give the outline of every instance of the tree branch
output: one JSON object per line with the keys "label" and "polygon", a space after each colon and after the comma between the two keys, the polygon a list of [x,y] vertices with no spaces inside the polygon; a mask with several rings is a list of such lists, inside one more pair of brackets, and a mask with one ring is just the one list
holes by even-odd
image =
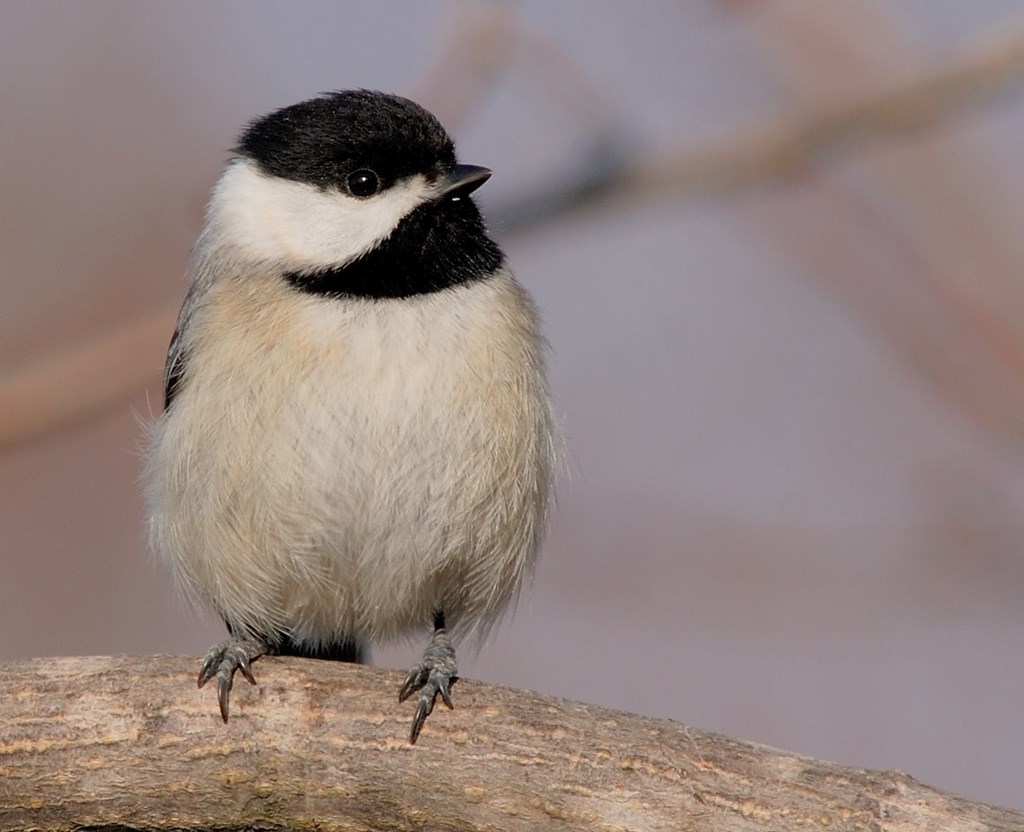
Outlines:
{"label": "tree branch", "polygon": [[238,681],[230,724],[220,723],[212,691],[194,689],[195,660],[181,657],[111,658],[36,659],[0,665],[0,826],[12,832],[94,829],[145,830],[317,829],[546,830],[788,830],[812,826],[834,830],[994,831],[1024,828],[1024,813],[977,803],[924,786],[902,773],[849,768],[686,727],[542,695],[461,680],[455,689],[456,710],[434,712],[415,747],[405,740],[411,710],[395,701],[401,677],[393,671],[295,659],[264,659],[256,666],[257,688]]}

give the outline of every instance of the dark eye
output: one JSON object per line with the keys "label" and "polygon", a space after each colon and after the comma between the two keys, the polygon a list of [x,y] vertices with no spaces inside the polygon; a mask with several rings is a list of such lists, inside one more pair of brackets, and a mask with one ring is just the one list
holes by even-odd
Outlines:
{"label": "dark eye", "polygon": [[378,177],[372,170],[366,169],[360,169],[350,174],[347,179],[347,186],[349,191],[353,196],[360,197],[368,197],[378,192],[380,185]]}

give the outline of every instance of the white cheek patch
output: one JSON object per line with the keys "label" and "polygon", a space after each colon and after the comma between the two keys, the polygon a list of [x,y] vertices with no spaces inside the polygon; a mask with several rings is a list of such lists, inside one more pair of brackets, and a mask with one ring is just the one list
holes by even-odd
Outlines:
{"label": "white cheek patch", "polygon": [[277,264],[290,271],[299,271],[342,266],[372,249],[390,234],[400,220],[421,204],[432,199],[432,191],[422,174],[397,182],[385,192],[365,199],[357,199],[337,190],[322,190],[309,184],[283,179],[263,173],[251,159],[239,158],[230,164],[219,180],[210,203],[208,223],[219,231],[226,243],[241,250],[246,258]]}

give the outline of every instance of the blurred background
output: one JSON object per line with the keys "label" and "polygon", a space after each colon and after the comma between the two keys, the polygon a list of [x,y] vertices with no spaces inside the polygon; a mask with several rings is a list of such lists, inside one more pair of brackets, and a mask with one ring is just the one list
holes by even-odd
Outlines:
{"label": "blurred background", "polygon": [[[146,550],[138,485],[143,424],[159,412],[163,355],[185,287],[183,269],[208,193],[242,124],[254,116],[332,88],[366,87],[408,94],[433,110],[455,134],[462,159],[496,171],[479,195],[493,232],[543,311],[552,347],[552,386],[573,458],[540,570],[519,608],[476,657],[462,653],[463,675],[676,720],[843,763],[904,770],[929,784],[1024,809],[1024,95],[1024,11],[1016,0],[857,0],[707,0],[460,2],[5,2],[0,5],[0,286],[0,658],[81,654],[201,653],[224,634],[220,622],[181,603],[168,575]],[[407,669],[422,643],[376,648],[375,663]]]}

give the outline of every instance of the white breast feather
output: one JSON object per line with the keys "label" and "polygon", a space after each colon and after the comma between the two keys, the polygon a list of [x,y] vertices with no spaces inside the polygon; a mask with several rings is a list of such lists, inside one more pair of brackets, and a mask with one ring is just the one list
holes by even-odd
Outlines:
{"label": "white breast feather", "polygon": [[442,608],[456,632],[485,632],[516,594],[532,566],[546,520],[555,455],[555,434],[543,379],[543,351],[531,302],[509,274],[401,300],[330,299],[303,294],[272,278],[218,280],[193,312],[187,344],[187,372],[173,405],[155,429],[147,477],[153,541],[191,595],[209,601],[236,626],[258,634],[281,632],[312,646],[344,638],[387,639],[429,625],[433,611]]}

